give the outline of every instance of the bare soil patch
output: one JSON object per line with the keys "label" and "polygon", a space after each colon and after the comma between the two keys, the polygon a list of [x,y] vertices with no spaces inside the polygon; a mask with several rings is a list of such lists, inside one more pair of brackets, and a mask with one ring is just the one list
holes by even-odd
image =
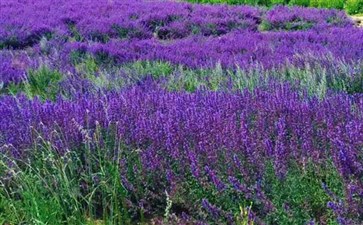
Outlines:
{"label": "bare soil patch", "polygon": [[354,20],[353,21],[358,25],[356,26],[363,27],[363,15],[358,15],[360,16],[352,16],[350,17]]}

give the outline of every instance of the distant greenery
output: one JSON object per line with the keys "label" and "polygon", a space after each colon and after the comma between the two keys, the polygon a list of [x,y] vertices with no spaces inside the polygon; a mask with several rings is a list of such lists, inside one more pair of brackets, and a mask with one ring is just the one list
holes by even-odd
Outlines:
{"label": "distant greenery", "polygon": [[363,13],[363,0],[346,0],[345,7],[348,13],[353,14],[358,14]]}
{"label": "distant greenery", "polygon": [[222,4],[240,4],[259,5],[270,6],[282,4],[287,5],[292,5],[309,7],[328,8],[342,9],[346,9],[348,13],[352,14],[363,13],[363,0],[186,0],[194,3],[199,3]]}

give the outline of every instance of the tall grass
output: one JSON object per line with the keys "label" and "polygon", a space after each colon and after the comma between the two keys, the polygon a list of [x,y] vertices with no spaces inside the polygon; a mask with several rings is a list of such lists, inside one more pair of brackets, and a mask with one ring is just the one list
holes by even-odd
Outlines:
{"label": "tall grass", "polygon": [[75,64],[75,74],[71,74],[52,69],[47,65],[43,65],[36,69],[28,72],[28,78],[21,83],[7,86],[0,90],[0,94],[17,94],[22,93],[30,98],[39,97],[43,100],[54,100],[59,96],[71,98],[83,91],[91,93],[120,90],[125,87],[141,84],[149,80],[157,80],[160,85],[168,90],[193,92],[197,90],[228,91],[240,91],[245,89],[252,90],[259,87],[267,87],[271,82],[278,83],[288,83],[298,90],[303,92],[307,91],[312,96],[323,98],[327,92],[363,93],[363,66],[361,62],[353,63],[337,60],[328,55],[324,60],[319,61],[313,56],[298,56],[305,64],[297,66],[288,62],[283,66],[277,68],[265,69],[259,65],[245,69],[237,67],[236,69],[225,69],[218,63],[213,69],[190,69],[180,65],[172,65],[168,62],[156,61],[139,61],[127,64],[115,66],[111,64],[100,64],[94,58],[87,56],[79,59]]}
{"label": "tall grass", "polygon": [[116,143],[110,143],[104,140],[107,145],[102,148],[97,146],[91,150],[90,145],[98,139],[99,131],[92,137],[86,137],[83,149],[66,150],[64,154],[60,154],[58,148],[51,143],[44,140],[39,136],[33,146],[27,153],[27,157],[19,159],[10,153],[14,151],[11,146],[3,146],[0,164],[1,168],[0,209],[0,221],[11,224],[31,223],[36,224],[86,224],[94,221],[101,220],[103,224],[128,224],[130,220],[126,207],[126,190],[121,183],[118,156],[111,157],[112,152],[107,148],[118,148]]}
{"label": "tall grass", "polygon": [[[363,93],[363,67],[362,63],[357,63],[353,64],[348,62],[336,60],[332,57],[328,55],[324,60],[320,62],[313,56],[299,56],[305,65],[296,66],[288,62],[283,66],[277,68],[265,69],[259,65],[247,69],[237,68],[232,70],[223,68],[219,63],[212,69],[191,69],[181,66],[176,66],[172,65],[167,62],[160,62],[140,61],[111,69],[111,71],[118,71],[119,76],[112,76],[112,72],[105,70],[95,77],[94,73],[83,72],[86,78],[91,81],[96,89],[119,89],[120,87],[142,82],[148,79],[158,80],[160,84],[169,90],[178,91],[183,90],[191,92],[198,90],[229,90],[240,91],[246,89],[252,90],[259,87],[267,86],[272,82],[288,82],[300,91],[306,91],[312,96],[317,96],[322,99],[328,91],[355,93]],[[94,65],[94,62],[91,57],[82,63]],[[102,65],[97,65],[101,71]]]}

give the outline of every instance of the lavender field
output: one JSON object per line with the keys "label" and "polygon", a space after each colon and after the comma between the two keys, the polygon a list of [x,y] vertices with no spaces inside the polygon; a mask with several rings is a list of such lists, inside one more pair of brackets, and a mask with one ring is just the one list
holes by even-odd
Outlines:
{"label": "lavender field", "polygon": [[346,12],[341,10],[278,5],[272,7],[196,4],[177,1],[109,0],[0,0],[0,224],[95,224],[232,224],[241,225],[284,224],[363,225],[363,28],[356,26]]}

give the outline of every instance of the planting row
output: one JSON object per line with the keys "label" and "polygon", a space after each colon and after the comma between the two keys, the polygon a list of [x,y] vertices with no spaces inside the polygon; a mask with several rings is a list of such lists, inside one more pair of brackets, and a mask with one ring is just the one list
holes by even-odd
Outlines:
{"label": "planting row", "polygon": [[35,1],[30,0],[24,1],[13,0],[0,3],[1,12],[0,17],[0,48],[23,48],[38,43],[42,37],[49,38],[53,36],[62,36],[80,41],[89,40],[106,42],[112,39],[150,39],[157,38],[163,40],[178,39],[194,35],[213,36],[219,36],[235,31],[248,30],[252,31],[265,30],[305,30],[312,29],[316,30],[327,29],[331,27],[352,27],[353,23],[343,12],[332,10],[279,7],[269,10],[244,6],[235,7],[227,6],[207,6],[184,3],[168,2],[115,1],[100,1],[96,3],[92,1],[60,1],[56,4],[47,0]]}
{"label": "planting row", "polygon": [[278,67],[288,61],[295,65],[305,63],[299,59],[299,56],[312,55],[318,58],[325,55],[331,54],[335,58],[345,60],[349,63],[351,61],[360,61],[363,57],[363,30],[356,28],[350,29],[335,29],[318,33],[314,31],[286,33],[282,32],[276,33],[256,33],[252,32],[232,33],[219,38],[207,38],[193,37],[169,43],[163,43],[154,40],[134,41],[112,41],[105,44],[97,43],[71,43],[67,45],[70,52],[76,50],[82,53],[91,53],[101,59],[112,58],[118,63],[131,62],[137,60],[156,60],[167,61],[177,65],[179,64],[194,68],[214,67],[219,61],[223,67],[232,68],[236,66],[244,68],[259,64],[266,68]]}
{"label": "planting row", "polygon": [[[186,213],[197,218],[183,190],[193,184],[200,193],[198,201],[210,214],[210,219],[216,223],[230,219],[228,215],[233,215],[241,202],[252,202],[251,217],[256,221],[267,221],[279,218],[284,222],[301,223],[311,221],[322,222],[328,218],[344,220],[348,225],[362,220],[363,183],[361,179],[363,171],[362,151],[363,143],[363,95],[350,96],[343,94],[330,96],[321,101],[294,92],[288,85],[270,85],[269,91],[257,89],[253,92],[232,93],[214,92],[198,92],[193,94],[165,91],[157,88],[152,82],[140,87],[126,89],[118,93],[94,96],[83,96],[73,101],[58,100],[54,103],[42,103],[36,99],[32,101],[25,98],[2,97],[0,101],[0,142],[2,153],[15,160],[32,158],[35,153],[34,146],[43,143],[52,144],[52,154],[66,155],[71,152],[82,154],[81,160],[86,160],[83,169],[87,170],[87,159],[97,154],[97,149],[102,149],[102,155],[107,155],[112,159],[118,158],[122,177],[120,181],[130,195],[129,201],[137,205],[144,201],[145,210],[157,210],[160,199],[165,197],[164,189],[168,191],[170,198],[182,205]],[[289,181],[296,168],[304,174],[316,170],[311,184],[322,195],[294,201],[294,192],[280,200],[274,194],[273,180],[278,183],[289,182],[297,185],[296,181]],[[153,193],[147,200],[139,195],[141,186]],[[118,141],[101,140],[102,135],[116,137]],[[277,212],[284,214],[297,213],[294,217],[278,217]],[[130,165],[137,165],[132,172],[126,170]],[[143,178],[136,183],[134,179],[139,175]],[[126,150],[116,153],[125,147],[136,151]],[[305,194],[311,192],[303,188]],[[83,152],[84,145],[89,149]],[[297,210],[304,206],[303,212]],[[115,147],[106,147],[111,143]],[[228,199],[228,205],[222,198]],[[142,195],[152,194],[147,191]]]}
{"label": "planting row", "polygon": [[182,65],[192,69],[213,68],[219,63],[224,69],[239,69],[246,70],[258,67],[266,69],[283,68],[287,65],[303,68],[307,65],[318,64],[324,69],[328,69],[335,63],[345,62],[348,66],[352,64],[360,65],[363,58],[363,31],[358,28],[336,28],[328,31],[312,31],[285,33],[281,32],[271,33],[238,32],[229,34],[219,38],[192,37],[168,43],[164,43],[156,40],[137,40],[113,41],[106,43],[92,43],[74,42],[70,43],[59,40],[48,41],[44,39],[33,48],[25,51],[15,51],[1,50],[0,55],[0,84],[6,85],[20,82],[28,77],[29,70],[35,69],[44,64],[66,73],[75,73],[74,63],[88,55],[95,59],[97,63],[114,65],[120,66],[138,61],[161,61],[170,63],[175,66]]}
{"label": "planting row", "polygon": [[228,91],[254,90],[256,88],[265,88],[272,84],[289,83],[294,90],[321,98],[325,97],[327,93],[335,92],[342,92],[351,94],[358,93],[363,93],[363,67],[361,63],[349,63],[329,57],[315,59],[313,56],[301,57],[300,61],[306,61],[298,67],[291,64],[287,64],[276,69],[266,69],[257,65],[248,69],[239,68],[226,70],[219,64],[209,69],[189,69],[182,66],[175,66],[166,62],[137,61],[120,66],[98,61],[87,54],[85,57],[74,59],[73,63],[63,67],[59,65],[45,61],[37,63],[26,70],[14,70],[7,68],[4,72],[13,72],[13,78],[2,82],[0,88],[0,94],[7,95],[25,94],[29,98],[39,97],[43,100],[54,100],[58,98],[72,99],[82,94],[91,95],[98,92],[117,91],[127,87],[141,85],[146,82],[154,81],[167,90],[195,92],[199,90]]}

